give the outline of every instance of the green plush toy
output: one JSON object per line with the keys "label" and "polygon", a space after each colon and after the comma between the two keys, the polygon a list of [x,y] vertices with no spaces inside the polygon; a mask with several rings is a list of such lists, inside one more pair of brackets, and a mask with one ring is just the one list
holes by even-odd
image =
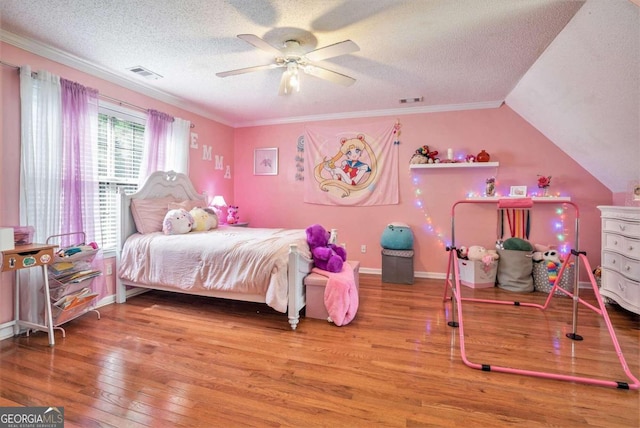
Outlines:
{"label": "green plush toy", "polygon": [[528,251],[530,252],[534,250],[533,245],[529,242],[525,240],[520,238],[513,237],[505,240],[502,247],[506,250]]}

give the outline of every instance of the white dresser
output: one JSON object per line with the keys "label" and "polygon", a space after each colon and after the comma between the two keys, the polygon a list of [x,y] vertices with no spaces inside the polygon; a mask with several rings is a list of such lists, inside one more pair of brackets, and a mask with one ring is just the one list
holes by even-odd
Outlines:
{"label": "white dresser", "polygon": [[610,299],[626,309],[640,315],[640,207],[608,206],[599,206],[602,222],[602,260],[601,295]]}

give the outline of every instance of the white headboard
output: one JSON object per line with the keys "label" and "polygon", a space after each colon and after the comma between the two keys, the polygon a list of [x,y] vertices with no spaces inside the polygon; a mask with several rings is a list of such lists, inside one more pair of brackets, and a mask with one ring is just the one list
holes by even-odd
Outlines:
{"label": "white headboard", "polygon": [[125,241],[128,237],[137,231],[131,212],[131,199],[148,199],[172,196],[180,200],[204,200],[204,195],[198,194],[187,175],[170,171],[158,171],[151,174],[139,190],[131,195],[121,194],[118,217],[120,222],[118,241],[118,253],[122,248]]}

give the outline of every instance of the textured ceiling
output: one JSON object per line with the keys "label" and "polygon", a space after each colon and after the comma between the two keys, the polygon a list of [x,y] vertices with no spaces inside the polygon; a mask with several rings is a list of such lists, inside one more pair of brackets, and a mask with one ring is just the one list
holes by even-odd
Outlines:
{"label": "textured ceiling", "polygon": [[[28,40],[69,55],[80,64],[90,64],[112,80],[129,80],[148,94],[233,126],[290,121],[298,118],[321,117],[411,109],[417,111],[441,108],[481,107],[500,104],[584,3],[576,0],[348,0],[110,0],[3,0],[0,4],[0,29],[4,40]],[[355,78],[357,83],[347,88],[311,76],[303,75],[300,93],[279,97],[278,89],[282,68],[223,78],[216,77],[217,72],[271,63],[273,57],[236,37],[243,33],[255,34],[278,48],[287,39],[299,39],[306,51],[349,39],[359,45],[361,51],[323,61],[326,67]],[[160,80],[145,80],[126,70],[135,66],[142,66],[163,76]],[[425,97],[422,103],[400,105],[399,98]]]}

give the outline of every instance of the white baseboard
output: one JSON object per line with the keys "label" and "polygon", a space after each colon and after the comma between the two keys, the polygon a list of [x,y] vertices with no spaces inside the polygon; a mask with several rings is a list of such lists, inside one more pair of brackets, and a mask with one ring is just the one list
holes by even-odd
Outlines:
{"label": "white baseboard", "polygon": [[[416,271],[413,275],[417,278],[434,279],[438,279],[442,280],[446,279],[446,273],[436,272],[432,272]],[[359,271],[361,273],[377,275],[382,275],[382,271],[381,269],[361,267]],[[587,281],[579,281],[579,289],[591,289],[592,287],[591,283]]]}

